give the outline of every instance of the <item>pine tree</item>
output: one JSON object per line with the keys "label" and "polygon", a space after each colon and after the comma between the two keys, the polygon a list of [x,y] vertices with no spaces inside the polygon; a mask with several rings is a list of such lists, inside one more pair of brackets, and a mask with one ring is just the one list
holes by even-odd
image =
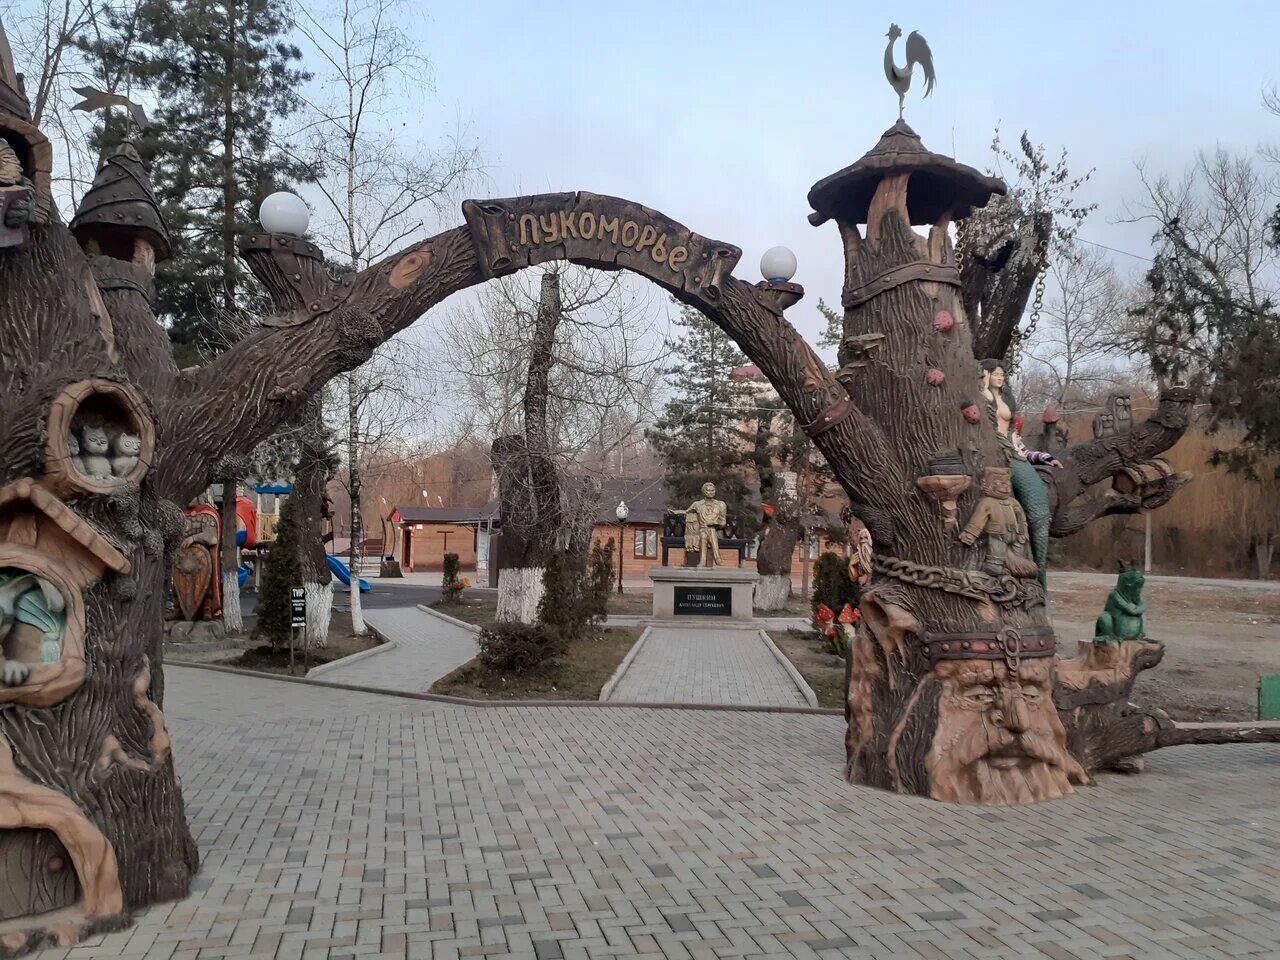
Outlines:
{"label": "pine tree", "polygon": [[256,610],[257,616],[256,636],[277,647],[288,644],[291,627],[291,588],[303,585],[299,546],[300,525],[305,521],[299,514],[303,504],[300,498],[290,496],[282,506],[274,543],[268,554],[262,573],[259,599]]}
{"label": "pine tree", "polygon": [[753,434],[747,431],[756,404],[755,391],[750,382],[729,376],[734,368],[746,364],[746,359],[732,339],[698,310],[684,306],[677,322],[684,332],[672,346],[679,363],[665,371],[675,393],[647,435],[665,462],[667,482],[678,504],[690,503],[699,498],[703,483],[715,483],[718,497],[726,502],[729,514],[738,517],[745,528],[754,529],[756,509],[749,499],[746,476]]}
{"label": "pine tree", "polygon": [[266,194],[313,176],[305,165],[290,158],[278,144],[275,126],[301,106],[295,89],[310,76],[296,66],[302,53],[285,39],[292,26],[285,0],[141,0],[136,7],[111,11],[103,38],[85,44],[101,72],[138,96],[140,91],[156,99],[150,127],[132,134],[150,166],[154,185],[173,237],[173,258],[157,267],[157,314],[168,321],[180,365],[194,362],[225,339],[230,319],[261,306],[256,283],[236,257],[240,236],[255,227],[257,205]]}

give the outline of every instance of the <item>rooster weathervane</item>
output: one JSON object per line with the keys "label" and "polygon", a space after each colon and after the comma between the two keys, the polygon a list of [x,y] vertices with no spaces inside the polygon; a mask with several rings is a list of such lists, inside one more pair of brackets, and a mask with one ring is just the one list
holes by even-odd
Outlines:
{"label": "rooster weathervane", "polygon": [[888,42],[884,56],[884,66],[886,77],[893,89],[897,92],[899,101],[899,120],[903,119],[904,98],[911,85],[913,70],[917,64],[921,67],[924,78],[924,97],[929,96],[936,82],[936,78],[931,51],[925,39],[916,31],[912,31],[907,37],[905,46],[906,64],[904,68],[896,66],[894,60],[894,46],[902,31],[896,23],[891,25],[887,34]]}

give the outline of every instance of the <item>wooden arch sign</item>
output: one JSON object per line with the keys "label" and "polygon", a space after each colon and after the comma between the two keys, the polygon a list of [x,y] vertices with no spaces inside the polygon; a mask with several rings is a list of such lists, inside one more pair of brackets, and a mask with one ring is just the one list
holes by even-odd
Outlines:
{"label": "wooden arch sign", "polygon": [[461,205],[486,278],[507,275],[544,262],[562,260],[610,270],[625,269],[644,275],[659,285],[692,301],[713,303],[719,301],[743,251],[731,244],[703,237],[657,211],[624,199],[582,191],[482,201],[467,200]]}

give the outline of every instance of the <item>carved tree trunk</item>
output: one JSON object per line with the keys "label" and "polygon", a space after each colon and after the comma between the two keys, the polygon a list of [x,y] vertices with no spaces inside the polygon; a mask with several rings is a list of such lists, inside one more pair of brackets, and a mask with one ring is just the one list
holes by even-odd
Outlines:
{"label": "carved tree trunk", "polygon": [[[91,480],[58,456],[66,448],[68,432],[95,421],[111,432],[154,430],[159,403],[154,390],[167,373],[174,375],[165,336],[145,303],[148,276],[130,264],[95,257],[93,273],[66,228],[34,227],[26,244],[0,252],[0,447],[0,565],[9,570],[38,570],[63,593],[68,611],[59,662],[33,667],[27,683],[0,688],[0,842],[32,850],[31,870],[69,872],[80,892],[67,915],[10,924],[0,942],[0,956],[14,955],[56,938],[60,922],[72,936],[119,925],[124,910],[185,895],[198,862],[164,729],[161,620],[169,552],[181,532],[180,512],[147,481]],[[0,640],[17,659],[18,628]],[[69,855],[45,856],[52,836]],[[110,385],[133,385],[126,405]],[[46,478],[54,496],[25,478]],[[144,457],[154,458],[154,439]]]}
{"label": "carved tree trunk", "polygon": [[[1009,803],[1049,798],[1069,791],[1080,770],[1065,754],[1056,715],[1021,696],[1024,684],[1048,700],[1050,662],[1037,645],[1050,635],[1042,591],[1033,582],[1005,576],[1002,584],[981,580],[982,551],[964,546],[944,524],[942,507],[913,483],[920,476],[959,474],[976,477],[986,467],[1007,467],[1007,460],[986,417],[970,423],[962,411],[979,402],[970,335],[956,286],[925,279],[955,265],[944,225],[933,227],[927,244],[907,226],[905,173],[880,180],[870,211],[866,237],[859,240],[855,226],[843,223],[847,263],[845,342],[857,346],[859,337],[884,336],[872,362],[854,373],[849,393],[888,440],[885,460],[871,465],[892,479],[877,484],[878,502],[868,503],[868,491],[847,486],[855,510],[872,532],[878,572],[863,600],[864,623],[853,642],[848,776],[856,782],[962,802]],[[988,707],[1009,765],[992,765],[982,727],[972,728],[974,713],[963,706],[966,688]],[[1000,726],[1013,713],[1052,746],[1045,757],[1031,757],[1018,738],[1027,731]],[[862,301],[878,278],[922,261],[933,269]],[[1009,638],[1021,635],[1033,646],[1023,661],[1008,654]],[[976,483],[959,500],[959,516],[968,516],[980,496]],[[817,437],[842,483],[844,470]],[[934,322],[944,312],[956,321],[952,328]]]}

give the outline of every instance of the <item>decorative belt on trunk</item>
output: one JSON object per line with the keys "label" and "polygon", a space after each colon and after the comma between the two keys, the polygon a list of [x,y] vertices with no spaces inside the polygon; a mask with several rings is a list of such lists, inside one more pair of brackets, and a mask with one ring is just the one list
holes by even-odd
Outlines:
{"label": "decorative belt on trunk", "polygon": [[842,296],[842,303],[845,309],[852,309],[906,282],[917,280],[937,282],[959,287],[961,283],[959,271],[956,267],[924,261],[916,261],[888,269],[865,283],[845,290]]}
{"label": "decorative belt on trunk", "polygon": [[942,660],[962,660],[975,659],[1004,661],[1011,671],[1016,671],[1019,662],[1023,659],[1053,656],[1056,652],[1056,636],[1051,626],[1031,626],[1022,628],[1006,627],[997,631],[958,633],[925,633],[921,635],[921,649],[932,665]]}

